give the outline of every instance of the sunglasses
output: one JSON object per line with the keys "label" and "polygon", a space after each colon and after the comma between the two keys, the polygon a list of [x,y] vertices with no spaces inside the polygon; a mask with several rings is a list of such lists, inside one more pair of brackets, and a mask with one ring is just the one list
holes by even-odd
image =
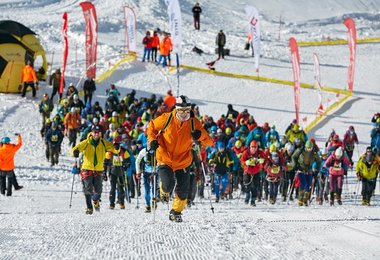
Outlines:
{"label": "sunglasses", "polygon": [[189,114],[191,110],[189,109],[177,109],[177,112],[180,113],[185,114],[183,113],[188,114]]}
{"label": "sunglasses", "polygon": [[258,146],[250,146],[250,148],[258,148]]}

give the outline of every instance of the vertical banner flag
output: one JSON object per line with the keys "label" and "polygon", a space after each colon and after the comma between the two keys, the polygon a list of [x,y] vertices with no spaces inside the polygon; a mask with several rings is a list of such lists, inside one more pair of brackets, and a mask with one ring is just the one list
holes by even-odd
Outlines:
{"label": "vertical banner flag", "polygon": [[89,2],[81,2],[80,5],[82,8],[86,24],[86,38],[85,42],[86,52],[86,76],[95,79],[96,77],[96,72],[97,50],[97,40],[98,28],[96,12],[95,8],[93,4]]}
{"label": "vertical banner flag", "polygon": [[58,91],[59,94],[62,94],[64,89],[64,78],[67,60],[68,54],[68,38],[67,34],[68,22],[68,16],[67,12],[64,12],[63,17],[63,24],[62,28],[63,36],[63,59],[61,75],[59,88]]}
{"label": "vertical banner flag", "polygon": [[322,102],[321,82],[320,73],[320,64],[318,56],[315,52],[313,55],[314,59],[314,72],[315,82],[315,86],[314,86],[317,91],[319,100],[319,105],[317,111],[317,112],[319,115],[323,114],[324,110],[324,108]]}
{"label": "vertical banner flag", "polygon": [[248,18],[249,26],[249,31],[251,35],[251,40],[254,52],[255,58],[255,62],[256,72],[260,71],[259,70],[260,47],[261,42],[260,37],[260,29],[259,14],[256,8],[252,6],[246,6],[245,9],[246,14]]}
{"label": "vertical banner flag", "polygon": [[181,52],[182,46],[182,40],[181,31],[182,25],[181,12],[178,0],[165,0],[168,5],[168,10],[167,10],[169,18],[169,27],[173,45],[173,49],[176,55],[177,77],[178,84],[177,85],[177,96],[179,96],[179,76],[180,72],[179,69],[180,65],[179,56]]}
{"label": "vertical banner flag", "polygon": [[348,44],[350,52],[350,63],[348,69],[348,86],[350,91],[353,91],[354,75],[355,67],[356,47],[356,29],[354,20],[352,18],[348,18],[344,20],[344,24],[348,29]]}
{"label": "vertical banner flag", "polygon": [[297,122],[299,122],[299,118],[300,98],[300,61],[298,47],[296,40],[293,37],[289,39],[289,42],[291,54],[292,64],[294,80],[294,90],[295,106],[296,118]]}
{"label": "vertical banner flag", "polygon": [[127,6],[124,6],[125,24],[125,30],[126,28],[125,37],[125,48],[126,46],[125,52],[128,53],[136,53],[136,16],[134,11],[131,7]]}

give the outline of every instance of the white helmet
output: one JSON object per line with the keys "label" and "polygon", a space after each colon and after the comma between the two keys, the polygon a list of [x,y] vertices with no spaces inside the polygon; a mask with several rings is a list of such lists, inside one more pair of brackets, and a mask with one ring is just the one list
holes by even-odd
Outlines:
{"label": "white helmet", "polygon": [[336,158],[339,159],[343,156],[343,151],[341,146],[339,146],[335,151],[334,153]]}
{"label": "white helmet", "polygon": [[74,100],[78,100],[79,98],[77,94],[74,94],[73,98]]}
{"label": "white helmet", "polygon": [[72,113],[76,112],[76,111],[75,107],[71,107],[70,112]]}
{"label": "white helmet", "polygon": [[115,111],[112,112],[112,117],[117,117],[118,115],[119,114]]}
{"label": "white helmet", "polygon": [[175,103],[176,108],[191,108],[191,103],[188,97],[183,95],[182,95],[176,98],[176,105]]}

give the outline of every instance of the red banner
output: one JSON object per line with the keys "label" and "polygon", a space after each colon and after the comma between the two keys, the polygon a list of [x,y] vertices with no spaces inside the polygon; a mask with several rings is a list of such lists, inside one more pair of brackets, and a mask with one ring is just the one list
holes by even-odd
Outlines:
{"label": "red banner", "polygon": [[355,23],[352,18],[348,18],[344,20],[344,24],[348,29],[348,44],[350,52],[350,63],[348,69],[348,87],[350,91],[353,91],[354,75],[355,67],[356,47],[356,32]]}
{"label": "red banner", "polygon": [[298,47],[296,40],[293,37],[289,39],[289,42],[291,54],[292,64],[294,80],[294,90],[295,106],[296,118],[297,122],[299,122],[299,118],[300,98],[300,61]]}
{"label": "red banner", "polygon": [[62,94],[64,89],[64,77],[66,66],[68,54],[68,38],[67,34],[68,22],[68,16],[66,12],[63,15],[63,24],[62,28],[63,36],[63,59],[61,75],[60,82],[59,91],[58,89],[59,94]]}
{"label": "red banner", "polygon": [[95,79],[96,75],[97,48],[97,40],[98,28],[96,12],[95,8],[93,4],[89,2],[83,2],[79,4],[82,8],[86,24],[86,39],[85,43],[86,51],[86,76]]}

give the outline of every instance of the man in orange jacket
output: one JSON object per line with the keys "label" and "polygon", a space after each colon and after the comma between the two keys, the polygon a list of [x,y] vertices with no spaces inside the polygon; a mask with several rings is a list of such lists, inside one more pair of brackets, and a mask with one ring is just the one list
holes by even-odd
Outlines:
{"label": "man in orange jacket", "polygon": [[[1,141],[2,145],[0,148],[0,178],[1,194],[5,195],[6,178],[8,180],[7,185],[7,192],[6,196],[12,196],[12,186],[15,182],[15,178],[14,169],[15,169],[14,160],[15,154],[19,149],[22,145],[22,139],[20,134],[15,134],[18,135],[18,140],[17,144],[10,144],[10,137],[3,137]],[[17,186],[20,187],[22,186]]]}
{"label": "man in orange jacket", "polygon": [[23,84],[22,97],[25,97],[27,88],[30,86],[32,89],[33,97],[36,97],[36,90],[38,82],[37,79],[36,74],[32,66],[31,65],[31,61],[27,60],[27,65],[23,68],[21,76],[21,83]]}
{"label": "man in orange jacket", "polygon": [[[169,37],[168,33],[164,32],[163,33],[163,38],[160,42],[159,47],[160,55],[156,65],[158,65],[162,62],[160,61],[163,60],[163,67],[165,67],[168,65],[167,62],[168,57],[170,54],[170,52],[172,49],[173,48],[171,39]],[[169,65],[170,67],[170,64]]]}
{"label": "man in orange jacket", "polygon": [[150,150],[156,151],[157,168],[161,179],[160,190],[161,201],[165,202],[169,202],[169,195],[176,186],[175,195],[169,217],[170,221],[182,222],[181,213],[187,204],[187,200],[190,182],[190,178],[189,169],[192,163],[192,149],[193,139],[200,142],[204,146],[211,146],[213,142],[211,138],[203,127],[201,123],[194,115],[191,109],[191,104],[186,96],[181,96],[176,99],[175,108],[171,112],[163,114],[150,122],[148,126],[147,133]]}

